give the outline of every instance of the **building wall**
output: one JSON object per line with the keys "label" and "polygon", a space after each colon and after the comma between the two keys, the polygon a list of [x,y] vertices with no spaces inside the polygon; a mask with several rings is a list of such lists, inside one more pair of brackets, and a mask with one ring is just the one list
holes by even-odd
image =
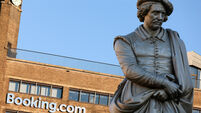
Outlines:
{"label": "building wall", "polygon": [[201,109],[201,89],[194,89],[194,108],[196,108]]}
{"label": "building wall", "polygon": [[[8,58],[7,60],[6,77],[5,81],[6,85],[4,88],[6,89],[4,93],[5,94],[12,93],[17,97],[19,97],[23,98],[23,99],[32,97],[36,98],[40,97],[45,101],[51,102],[55,102],[58,104],[56,105],[64,104],[68,105],[81,106],[86,108],[87,112],[88,113],[108,113],[108,106],[102,105],[91,104],[89,103],[77,102],[68,100],[69,89],[72,88],[80,89],[90,91],[94,91],[102,93],[113,94],[115,91],[119,83],[122,81],[123,77],[112,75],[106,74],[87,71],[58,66],[51,65],[33,62],[15,59],[13,58]],[[61,99],[49,97],[44,97],[19,93],[13,92],[8,91],[9,81],[9,79],[15,79],[35,82],[60,86],[64,87],[63,88],[63,96]],[[37,113],[46,113],[49,111],[30,107],[18,106],[14,104],[2,104],[4,111],[5,109],[9,110],[10,109],[19,111],[23,111]],[[4,102],[6,102],[6,96],[4,95]]]}
{"label": "building wall", "polygon": [[[7,55],[7,50],[4,48],[7,48],[8,42],[10,43],[12,48],[16,48],[17,46],[18,35],[20,20],[21,11],[20,8],[21,6],[17,8],[18,7],[13,7],[13,6],[10,1],[11,0],[0,0],[0,88],[2,92],[5,92],[5,86],[6,82],[5,77],[6,59]],[[4,99],[0,99],[0,104],[1,105],[4,104]],[[5,97],[5,93],[0,93],[0,97]],[[0,111],[2,110],[2,107],[0,106]]]}

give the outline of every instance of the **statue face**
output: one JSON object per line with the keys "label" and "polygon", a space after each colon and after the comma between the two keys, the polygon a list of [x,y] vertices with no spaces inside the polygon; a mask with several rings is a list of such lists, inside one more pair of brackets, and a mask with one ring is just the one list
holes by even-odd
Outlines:
{"label": "statue face", "polygon": [[145,15],[144,21],[144,25],[145,23],[147,27],[148,26],[149,29],[154,30],[155,30],[159,29],[164,21],[166,13],[165,10],[164,6],[160,3],[157,3],[152,5],[150,10],[146,16]]}

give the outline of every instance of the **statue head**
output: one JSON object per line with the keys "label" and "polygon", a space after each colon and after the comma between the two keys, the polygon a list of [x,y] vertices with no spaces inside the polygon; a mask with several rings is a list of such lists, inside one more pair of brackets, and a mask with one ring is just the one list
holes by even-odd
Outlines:
{"label": "statue head", "polygon": [[170,0],[138,0],[137,3],[137,10],[138,8],[137,17],[139,18],[140,22],[144,22],[144,18],[148,13],[150,10],[152,6],[153,5],[158,3],[162,4],[165,9],[165,15],[166,13],[165,17],[164,22],[167,21],[168,17],[169,16],[170,16],[173,11],[173,6],[171,2],[168,1]]}
{"label": "statue head", "polygon": [[172,12],[173,11],[173,7],[171,3],[167,0],[138,0],[137,5],[138,11],[137,15],[140,21],[143,22],[144,22],[144,27],[148,30],[156,31],[157,30],[161,27],[163,22],[167,21],[168,17]]}

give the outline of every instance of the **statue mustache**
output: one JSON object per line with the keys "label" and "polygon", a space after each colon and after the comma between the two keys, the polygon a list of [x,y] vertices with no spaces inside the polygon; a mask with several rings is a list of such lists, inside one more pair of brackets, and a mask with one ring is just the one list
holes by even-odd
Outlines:
{"label": "statue mustache", "polygon": [[151,22],[155,23],[159,23],[162,24],[163,23],[162,19],[156,19]]}

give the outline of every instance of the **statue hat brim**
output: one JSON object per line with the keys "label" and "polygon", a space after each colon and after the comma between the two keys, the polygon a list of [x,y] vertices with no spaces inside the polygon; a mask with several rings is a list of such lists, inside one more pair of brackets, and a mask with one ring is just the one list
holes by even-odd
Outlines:
{"label": "statue hat brim", "polygon": [[139,6],[146,2],[157,2],[162,3],[166,10],[166,12],[168,16],[171,15],[172,11],[173,13],[173,7],[172,3],[168,0],[138,0],[137,3],[137,8],[141,7]]}

